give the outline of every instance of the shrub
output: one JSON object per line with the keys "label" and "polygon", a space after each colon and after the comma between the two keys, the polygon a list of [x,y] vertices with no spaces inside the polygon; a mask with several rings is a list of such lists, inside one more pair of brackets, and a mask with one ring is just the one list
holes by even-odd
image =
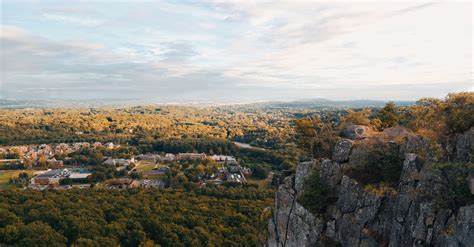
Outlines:
{"label": "shrub", "polygon": [[345,171],[345,174],[364,185],[371,184],[377,184],[383,182],[387,185],[392,186],[397,186],[402,170],[402,161],[400,158],[399,149],[397,145],[382,145],[368,150],[365,155],[365,159],[360,162],[363,164],[356,164]]}
{"label": "shrub", "polygon": [[370,194],[375,195],[381,197],[387,194],[391,195],[395,195],[397,192],[394,188],[386,184],[382,183],[378,185],[370,184],[368,184],[364,186],[364,191]]}
{"label": "shrub", "polygon": [[329,188],[324,184],[320,180],[319,169],[314,169],[310,175],[304,180],[304,190],[298,198],[298,202],[311,212],[317,214],[322,213],[326,207],[329,201]]}
{"label": "shrub", "polygon": [[252,173],[253,177],[260,178],[258,179],[263,179],[267,178],[268,174],[268,169],[260,165],[257,165],[252,168]]}

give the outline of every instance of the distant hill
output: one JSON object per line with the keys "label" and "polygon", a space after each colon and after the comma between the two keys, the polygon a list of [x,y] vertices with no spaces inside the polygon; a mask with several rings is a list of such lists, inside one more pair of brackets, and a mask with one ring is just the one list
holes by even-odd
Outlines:
{"label": "distant hill", "polygon": [[[373,107],[382,107],[389,101],[369,100],[347,100],[341,101],[322,99],[310,99],[306,100],[302,100],[283,102],[270,102],[260,103],[262,106],[276,108],[320,108],[324,107],[331,108],[350,108]],[[394,101],[399,106],[406,106],[411,105],[415,103],[414,101]]]}
{"label": "distant hill", "polygon": [[[152,104],[157,105],[168,105],[168,104],[185,106],[189,105],[196,106],[200,105],[205,106],[218,106],[241,105],[245,105],[254,107],[269,108],[350,108],[373,107],[382,107],[389,101],[369,100],[346,100],[342,101],[323,99],[313,99],[289,101],[274,101],[250,103],[230,102],[223,103],[217,102],[187,102],[179,103],[175,102],[167,103],[162,102],[157,103],[135,100],[111,99],[85,100],[27,100],[5,99],[0,99],[0,109],[36,108],[63,107],[90,107],[113,106],[123,106],[144,105],[148,105]],[[414,104],[414,101],[394,101],[399,106],[405,106]]]}

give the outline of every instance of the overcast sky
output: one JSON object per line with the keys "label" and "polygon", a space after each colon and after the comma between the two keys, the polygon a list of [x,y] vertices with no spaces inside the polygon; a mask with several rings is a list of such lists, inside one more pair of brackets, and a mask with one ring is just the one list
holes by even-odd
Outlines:
{"label": "overcast sky", "polygon": [[443,98],[448,92],[474,90],[472,52],[473,33],[472,2],[445,3],[396,2],[358,3],[320,3],[313,1],[276,1],[272,2],[236,1],[202,1],[44,1],[2,0],[0,98],[33,99],[139,99],[150,102],[225,101],[289,100],[301,98],[409,100],[430,96]]}

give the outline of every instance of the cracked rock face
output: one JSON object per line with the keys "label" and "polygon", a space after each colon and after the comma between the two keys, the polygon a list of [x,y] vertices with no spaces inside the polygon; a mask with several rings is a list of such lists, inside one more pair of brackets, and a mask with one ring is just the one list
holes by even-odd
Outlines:
{"label": "cracked rock face", "polygon": [[351,151],[353,143],[351,140],[347,139],[341,139],[334,147],[334,148],[332,156],[332,160],[340,163],[348,161]]}
{"label": "cracked rock face", "polygon": [[470,130],[463,134],[457,136],[456,147],[456,156],[457,160],[466,162],[471,161],[472,161],[471,158],[474,158],[474,128],[473,126]]}
{"label": "cracked rock face", "polygon": [[[410,136],[407,144],[402,148],[406,150],[399,184],[394,193],[374,194],[366,189],[355,180],[343,175],[343,167],[352,161],[341,157],[346,157],[346,152],[336,155],[342,158],[335,160],[324,160],[319,163],[315,162],[304,162],[299,164],[294,175],[287,177],[276,193],[276,202],[272,218],[269,223],[269,233],[268,246],[331,246],[335,244],[344,246],[474,246],[474,205],[467,205],[454,210],[439,203],[435,198],[440,195],[449,194],[450,177],[469,176],[469,171],[458,172],[448,175],[433,171],[429,162],[420,160],[417,155],[408,151],[427,147],[425,142],[421,139]],[[308,176],[315,165],[319,165],[321,181],[328,185],[337,196],[337,201],[328,206],[325,212],[320,215],[313,215],[295,200],[303,189],[304,178]],[[463,150],[467,150],[472,147],[463,144],[467,143],[464,135],[458,142],[462,142]],[[347,156],[352,158],[349,151]]]}
{"label": "cracked rock face", "polygon": [[283,183],[279,188],[276,194],[276,203],[274,211],[268,227],[270,237],[268,241],[268,246],[313,246],[318,242],[319,232],[322,228],[321,226],[322,222],[313,215],[296,201],[298,195],[302,189],[304,178],[308,176],[315,162],[304,162],[299,165],[294,176],[286,177]]}

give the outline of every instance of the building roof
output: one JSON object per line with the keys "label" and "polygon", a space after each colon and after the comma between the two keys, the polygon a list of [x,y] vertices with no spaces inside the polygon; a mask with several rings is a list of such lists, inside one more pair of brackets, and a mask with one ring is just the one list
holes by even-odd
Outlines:
{"label": "building roof", "polygon": [[93,174],[91,173],[71,173],[69,177],[71,179],[85,179],[91,175]]}
{"label": "building roof", "polygon": [[36,176],[35,178],[49,178],[54,177],[59,175],[64,171],[60,169],[54,169],[56,170],[51,170],[43,173]]}

